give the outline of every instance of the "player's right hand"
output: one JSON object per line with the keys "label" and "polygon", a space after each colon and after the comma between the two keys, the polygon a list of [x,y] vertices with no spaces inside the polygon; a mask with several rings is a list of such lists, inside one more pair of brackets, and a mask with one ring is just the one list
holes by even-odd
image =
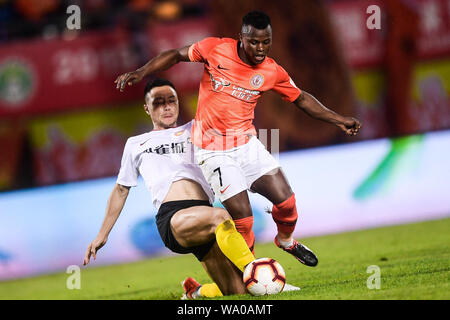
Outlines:
{"label": "player's right hand", "polygon": [[96,255],[97,251],[105,245],[107,241],[107,238],[98,238],[98,237],[88,246],[83,263],[83,265],[87,265],[89,263],[91,255],[93,256],[94,260],[96,259]]}
{"label": "player's right hand", "polygon": [[144,76],[142,72],[141,72],[137,70],[136,71],[128,72],[117,77],[117,79],[113,82],[116,83],[116,89],[118,89],[122,92],[127,84],[130,86],[140,81],[141,81]]}

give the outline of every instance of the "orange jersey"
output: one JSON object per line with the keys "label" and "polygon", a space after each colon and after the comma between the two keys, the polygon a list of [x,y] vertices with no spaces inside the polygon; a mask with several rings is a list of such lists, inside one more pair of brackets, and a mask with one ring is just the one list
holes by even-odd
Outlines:
{"label": "orange jersey", "polygon": [[207,38],[192,45],[189,49],[189,60],[196,62],[203,62],[205,66],[199,89],[199,100],[191,137],[193,143],[197,146],[204,149],[224,150],[245,144],[249,141],[249,136],[256,135],[256,131],[253,125],[254,111],[257,101],[265,91],[272,90],[276,91],[286,100],[292,102],[297,99],[301,92],[296,86],[285,70],[272,59],[268,57],[260,64],[253,66],[244,63],[238,55],[238,40],[226,38]]}

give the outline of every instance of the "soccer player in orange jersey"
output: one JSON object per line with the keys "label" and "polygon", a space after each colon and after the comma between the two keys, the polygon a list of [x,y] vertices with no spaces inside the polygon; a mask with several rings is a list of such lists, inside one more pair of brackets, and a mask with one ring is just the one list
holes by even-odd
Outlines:
{"label": "soccer player in orange jersey", "polygon": [[311,95],[297,87],[286,71],[271,58],[267,56],[272,44],[272,30],[270,19],[265,13],[258,11],[251,11],[243,19],[239,40],[224,38],[208,38],[188,46],[163,52],[139,69],[119,76],[116,80],[116,87],[122,91],[127,84],[132,85],[148,75],[165,70],[180,62],[204,62],[204,72],[200,85],[198,105],[191,137],[195,147],[195,158],[208,182],[234,220],[237,228],[253,251],[254,243],[253,218],[247,190],[261,194],[274,204],[271,211],[278,231],[274,241],[277,246],[290,253],[306,266],[316,266],[319,260],[310,249],[296,241],[292,236],[298,217],[295,196],[279,165],[256,137],[256,131],[252,122],[257,101],[264,91],[273,90],[312,117],[336,125],[348,135],[356,135],[362,125],[356,118],[342,116],[327,108]]}

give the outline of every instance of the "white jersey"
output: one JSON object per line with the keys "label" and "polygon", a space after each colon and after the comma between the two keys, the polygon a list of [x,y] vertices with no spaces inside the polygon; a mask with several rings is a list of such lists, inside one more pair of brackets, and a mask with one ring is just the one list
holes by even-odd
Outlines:
{"label": "white jersey", "polygon": [[208,197],[211,204],[214,202],[214,193],[205,179],[201,170],[194,160],[193,146],[190,140],[192,121],[184,125],[174,128],[156,131],[153,131],[129,138],[126,143],[117,180],[118,184],[130,187],[136,186],[139,173],[143,178],[145,183],[151,194],[153,203],[158,210],[165,198],[173,182],[184,179],[192,180],[198,183],[203,189]]}

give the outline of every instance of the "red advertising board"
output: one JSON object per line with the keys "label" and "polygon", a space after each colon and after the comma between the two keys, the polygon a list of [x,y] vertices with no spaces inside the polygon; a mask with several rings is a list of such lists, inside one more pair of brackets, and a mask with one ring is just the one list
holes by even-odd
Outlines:
{"label": "red advertising board", "polygon": [[419,56],[422,58],[431,58],[450,54],[450,2],[445,0],[420,0],[418,3],[418,10],[420,18],[418,41],[418,46]]}
{"label": "red advertising board", "polygon": [[376,65],[381,62],[383,51],[383,36],[382,31],[377,29],[369,30],[366,23],[369,16],[366,12],[368,7],[372,5],[378,5],[382,11],[382,0],[364,0],[362,1],[344,1],[332,2],[330,5],[330,12],[333,24],[336,26],[336,34],[341,42],[341,46],[348,64],[352,67],[356,68]]}
{"label": "red advertising board", "polygon": [[[114,81],[119,74],[136,69],[139,61],[130,44],[130,35],[121,29],[86,33],[71,40],[58,39],[54,40],[36,40],[0,46],[0,117],[18,115],[28,115],[86,107],[94,105],[116,104],[141,97],[145,83],[129,88],[121,93],[115,89]],[[180,47],[210,35],[208,24],[202,20],[196,20],[160,25],[147,30],[149,51],[157,54],[163,49]],[[192,87],[197,87],[201,74],[202,66],[194,64],[187,66],[182,64],[176,69],[170,70],[171,77],[181,90]]]}
{"label": "red advertising board", "polygon": [[[330,3],[330,13],[337,31],[337,35],[340,40],[343,52],[349,65],[353,68],[361,68],[378,66],[383,62],[385,51],[385,43],[386,35],[389,31],[389,23],[384,0],[362,0],[360,1],[338,1]],[[418,32],[416,40],[417,52],[417,58],[425,59],[450,55],[450,2],[445,0],[394,0],[401,2],[408,8],[417,13],[418,17]],[[380,7],[380,29],[369,29],[367,25],[368,19],[375,13],[367,8],[374,5]]]}
{"label": "red advertising board", "polygon": [[125,101],[136,94],[138,89],[130,90],[124,95],[114,90],[113,81],[119,73],[136,67],[135,58],[129,48],[127,34],[121,31],[111,32],[102,31],[89,33],[72,40],[39,40],[0,47],[0,116],[20,114],[35,114],[50,111],[64,110],[97,104]]}

